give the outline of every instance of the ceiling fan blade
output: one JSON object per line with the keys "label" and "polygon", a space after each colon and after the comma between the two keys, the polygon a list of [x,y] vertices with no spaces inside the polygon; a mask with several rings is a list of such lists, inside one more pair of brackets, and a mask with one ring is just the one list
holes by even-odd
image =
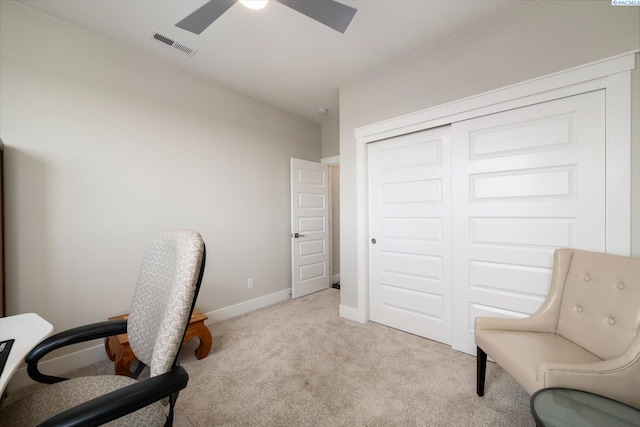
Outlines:
{"label": "ceiling fan blade", "polygon": [[178,27],[196,34],[199,34],[203,31],[225,12],[237,1],[235,0],[211,0],[176,24],[177,28]]}
{"label": "ceiling fan blade", "polygon": [[349,25],[354,16],[358,9],[356,9],[333,0],[275,0],[321,23],[339,32],[344,33]]}

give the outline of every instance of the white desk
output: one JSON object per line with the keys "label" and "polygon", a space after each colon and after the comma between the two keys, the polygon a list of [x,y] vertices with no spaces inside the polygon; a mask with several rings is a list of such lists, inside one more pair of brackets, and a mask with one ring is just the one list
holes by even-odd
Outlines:
{"label": "white desk", "polygon": [[15,339],[2,374],[0,376],[0,397],[14,373],[23,362],[25,357],[38,343],[51,334],[53,327],[50,323],[43,319],[35,313],[28,313],[0,318],[0,341],[11,339]]}

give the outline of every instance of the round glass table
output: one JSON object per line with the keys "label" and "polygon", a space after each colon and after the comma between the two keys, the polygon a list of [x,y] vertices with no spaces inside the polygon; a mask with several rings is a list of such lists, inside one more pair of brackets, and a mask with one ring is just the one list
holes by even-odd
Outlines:
{"label": "round glass table", "polygon": [[577,390],[561,388],[547,388],[538,391],[533,394],[530,401],[532,414],[538,427],[598,426],[617,427],[640,427],[640,410],[619,402],[599,395]]}

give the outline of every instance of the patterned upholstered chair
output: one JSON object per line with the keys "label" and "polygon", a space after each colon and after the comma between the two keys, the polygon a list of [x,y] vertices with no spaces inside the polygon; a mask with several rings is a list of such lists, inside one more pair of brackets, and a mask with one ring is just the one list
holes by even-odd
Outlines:
{"label": "patterned upholstered chair", "polygon": [[481,317],[475,319],[475,338],[477,346],[477,395],[483,396],[487,353],[530,394],[542,388],[559,387],[578,389],[606,396],[640,409],[640,259],[569,249],[559,249],[555,251],[550,291],[545,301],[538,311],[529,317],[520,319]]}
{"label": "patterned upholstered chair", "polygon": [[[152,241],[145,254],[134,295],[128,320],[103,322],[77,328],[57,334],[40,343],[26,358],[29,374],[33,379],[53,385],[44,387],[0,410],[0,426],[96,426],[112,421],[109,425],[124,426],[153,426],[172,425],[173,410],[179,390],[187,386],[188,375],[184,369],[177,365],[177,357],[197,296],[205,267],[205,245],[200,235],[194,231],[176,230],[162,234]],[[138,360],[150,367],[150,378],[142,381],[123,376],[109,375],[66,379],[42,374],[38,369],[38,361],[49,352],[67,345],[118,334],[128,332],[130,346]]]}

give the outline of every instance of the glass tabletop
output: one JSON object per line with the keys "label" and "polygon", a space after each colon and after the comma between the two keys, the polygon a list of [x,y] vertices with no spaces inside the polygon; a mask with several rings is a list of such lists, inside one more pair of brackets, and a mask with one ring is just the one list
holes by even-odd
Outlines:
{"label": "glass tabletop", "polygon": [[537,425],[547,427],[589,426],[626,427],[640,427],[640,411],[620,402],[601,396],[583,391],[561,388],[546,388],[538,391],[531,396],[531,410]]}

